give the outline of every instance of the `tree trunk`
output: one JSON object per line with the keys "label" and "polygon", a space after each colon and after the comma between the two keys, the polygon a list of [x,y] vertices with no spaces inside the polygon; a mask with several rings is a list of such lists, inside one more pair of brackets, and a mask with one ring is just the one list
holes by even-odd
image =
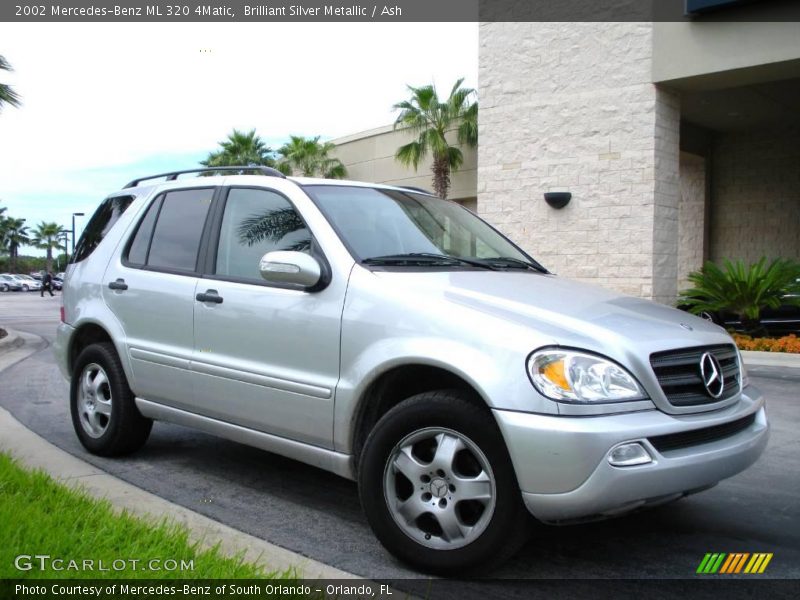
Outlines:
{"label": "tree trunk", "polygon": [[433,185],[436,195],[443,199],[447,199],[450,186],[450,164],[447,156],[435,156],[432,169],[433,173]]}
{"label": "tree trunk", "polygon": [[46,261],[46,272],[51,272],[52,268],[52,246],[48,246],[47,248]]}
{"label": "tree trunk", "polygon": [[15,246],[11,246],[9,256],[9,266],[11,274],[15,274],[17,270],[17,249]]}

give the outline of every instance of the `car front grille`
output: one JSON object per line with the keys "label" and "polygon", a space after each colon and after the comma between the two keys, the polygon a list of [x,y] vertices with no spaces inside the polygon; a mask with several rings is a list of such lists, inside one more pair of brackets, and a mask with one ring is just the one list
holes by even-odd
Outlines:
{"label": "car front grille", "polygon": [[732,436],[750,427],[755,421],[756,415],[754,413],[737,420],[714,426],[648,438],[651,444],[660,452],[674,450],[711,442]]}
{"label": "car front grille", "polygon": [[[670,404],[676,407],[685,407],[698,406],[723,401],[735,395],[740,390],[740,371],[736,348],[732,345],[715,345],[658,352],[650,355],[650,362],[660,385]],[[722,371],[724,384],[721,395],[716,399],[707,390],[702,378],[700,365],[702,357],[707,352],[712,354],[718,361]]]}

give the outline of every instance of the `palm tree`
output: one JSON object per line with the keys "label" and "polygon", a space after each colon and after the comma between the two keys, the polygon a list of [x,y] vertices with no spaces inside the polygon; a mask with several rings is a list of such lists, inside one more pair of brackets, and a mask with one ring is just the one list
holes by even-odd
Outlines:
{"label": "palm tree", "polygon": [[246,133],[234,129],[227,139],[219,143],[220,149],[210,153],[205,161],[199,161],[202,165],[211,167],[244,165],[251,166],[275,166],[273,152],[257,134],[254,129]]}
{"label": "palm tree", "polygon": [[278,151],[282,158],[278,162],[279,168],[288,175],[297,172],[302,176],[311,177],[321,177],[331,179],[343,179],[347,173],[346,169],[339,159],[330,156],[330,152],[334,149],[335,145],[330,142],[320,143],[320,135],[313,138],[306,138],[302,136],[290,136],[290,141],[283,145]]}
{"label": "palm tree", "polygon": [[477,125],[478,103],[471,100],[475,95],[475,90],[468,88],[462,88],[463,77],[454,84],[447,100],[441,102],[434,84],[418,87],[407,86],[412,95],[409,99],[395,104],[392,108],[401,111],[394,124],[395,128],[408,128],[417,139],[399,148],[394,157],[403,164],[417,169],[419,164],[428,154],[432,155],[433,186],[437,195],[442,198],[447,198],[450,186],[450,173],[458,170],[463,162],[463,155],[459,147],[451,145],[446,136],[451,130],[456,130],[458,144],[473,147],[477,146],[478,134]]}
{"label": "palm tree", "polygon": [[12,273],[16,272],[19,247],[29,243],[30,239],[28,235],[28,227],[24,225],[26,219],[9,217],[4,220],[2,227],[2,231],[3,245],[9,255],[9,269]]}
{"label": "palm tree", "polygon": [[[19,96],[9,85],[0,83],[0,112],[2,109],[3,105],[8,104],[8,105],[17,107],[21,104],[21,100]],[[13,69],[4,57],[0,54],[0,71],[13,71]]]}
{"label": "palm tree", "polygon": [[46,268],[47,272],[51,272],[53,257],[52,252],[54,248],[60,249],[60,238],[66,231],[64,228],[56,223],[49,223],[41,222],[34,231],[31,242],[35,247],[46,250]]}

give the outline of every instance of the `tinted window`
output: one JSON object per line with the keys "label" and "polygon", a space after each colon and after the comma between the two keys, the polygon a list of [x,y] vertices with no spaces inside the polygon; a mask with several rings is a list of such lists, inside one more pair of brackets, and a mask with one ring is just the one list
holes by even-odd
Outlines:
{"label": "tinted window", "polygon": [[155,222],[161,203],[163,197],[160,197],[150,204],[145,216],[140,223],[129,249],[127,259],[130,264],[140,266],[146,264],[147,254],[152,233]]}
{"label": "tinted window", "polygon": [[432,253],[472,259],[486,259],[502,257],[528,262],[528,257],[521,252],[508,240],[466,209],[456,203],[417,193],[359,187],[331,185],[306,186],[324,213],[359,259],[411,253]]}
{"label": "tinted window", "polygon": [[262,281],[258,268],[260,259],[267,251],[288,250],[310,252],[311,234],[297,212],[286,198],[274,192],[262,190],[234,188],[229,191],[222,223],[216,263],[216,274],[239,278],[244,278]]}
{"label": "tinted window", "polygon": [[90,256],[95,249],[117,221],[134,200],[135,196],[119,196],[105,199],[98,208],[87,224],[76,246],[71,263],[79,262]]}
{"label": "tinted window", "polygon": [[170,192],[165,195],[153,234],[147,261],[148,266],[167,269],[189,271],[195,271],[202,232],[213,195],[213,189],[193,189]]}

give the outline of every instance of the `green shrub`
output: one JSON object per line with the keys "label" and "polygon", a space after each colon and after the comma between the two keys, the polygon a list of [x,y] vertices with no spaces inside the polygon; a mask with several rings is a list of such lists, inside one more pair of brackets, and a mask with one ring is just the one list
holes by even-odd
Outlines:
{"label": "green shrub", "polygon": [[729,312],[738,316],[745,331],[756,332],[760,330],[760,321],[761,311],[766,308],[774,309],[785,303],[800,304],[800,298],[785,298],[787,293],[798,293],[800,289],[800,263],[785,259],[775,259],[769,265],[763,256],[759,261],[748,266],[741,260],[733,262],[726,259],[721,267],[708,261],[701,270],[691,273],[688,277],[694,287],[680,292],[679,303],[687,306],[690,312],[697,314],[704,312]]}

